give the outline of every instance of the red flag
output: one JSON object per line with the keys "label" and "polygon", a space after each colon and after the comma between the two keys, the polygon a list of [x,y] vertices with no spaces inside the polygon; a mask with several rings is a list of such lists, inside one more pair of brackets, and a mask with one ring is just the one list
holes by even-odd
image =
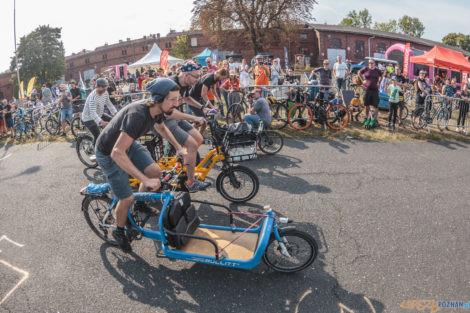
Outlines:
{"label": "red flag", "polygon": [[462,75],[462,84],[468,84],[468,74],[467,72],[463,72]]}
{"label": "red flag", "polygon": [[410,43],[406,43],[404,54],[403,73],[403,74],[406,78],[408,76],[409,68],[410,52],[411,48],[410,47]]}
{"label": "red flag", "polygon": [[160,57],[160,67],[164,69],[166,72],[168,65],[168,54],[169,54],[167,50],[163,50]]}

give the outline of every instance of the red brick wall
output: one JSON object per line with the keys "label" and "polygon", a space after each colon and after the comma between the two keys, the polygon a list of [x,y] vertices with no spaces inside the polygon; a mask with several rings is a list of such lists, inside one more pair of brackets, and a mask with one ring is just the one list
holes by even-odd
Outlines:
{"label": "red brick wall", "polygon": [[13,97],[13,86],[10,80],[11,74],[9,73],[5,73],[7,74],[0,74],[0,90],[3,94],[4,97],[9,100]]}

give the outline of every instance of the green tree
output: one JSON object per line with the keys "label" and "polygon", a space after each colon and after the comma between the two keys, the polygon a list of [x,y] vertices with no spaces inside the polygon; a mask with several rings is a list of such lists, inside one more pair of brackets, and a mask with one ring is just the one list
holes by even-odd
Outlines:
{"label": "green tree", "polygon": [[445,44],[457,47],[464,50],[469,51],[470,51],[470,35],[465,35],[461,33],[450,33],[443,37],[441,41]]}
{"label": "green tree", "polygon": [[398,25],[396,20],[390,20],[387,22],[380,23],[375,21],[373,29],[386,32],[392,32],[397,33],[398,31]]}
{"label": "green tree", "polygon": [[187,36],[185,35],[181,35],[183,36],[177,36],[177,38],[175,42],[171,51],[174,56],[181,59],[185,60],[190,58],[191,56],[191,52]]}
{"label": "green tree", "polygon": [[349,12],[346,16],[339,24],[339,25],[344,26],[348,26],[364,28],[370,28],[372,24],[372,17],[367,9],[364,9],[358,12],[354,10]]}
{"label": "green tree", "polygon": [[[65,71],[65,53],[61,37],[61,28],[51,28],[50,26],[42,25],[37,28],[29,34],[21,38],[17,51],[18,57],[18,63],[20,78],[26,85],[28,80],[33,77],[37,77],[37,84],[41,84],[55,81],[64,75]],[[15,72],[16,66],[16,59],[12,58],[10,70]]]}
{"label": "green tree", "polygon": [[[211,41],[220,48],[227,48],[233,45],[233,41],[238,40],[245,40],[250,43],[255,53],[261,52],[264,48],[268,47],[270,42],[275,41],[275,36],[271,33],[275,31],[277,35],[284,35],[292,32],[292,25],[304,25],[309,22],[313,21],[313,8],[317,1],[315,0],[195,0],[192,12],[192,27],[196,29],[201,29],[205,35],[210,37]],[[238,39],[238,33],[243,33],[242,37]]]}
{"label": "green tree", "polygon": [[402,16],[398,21],[398,27],[403,34],[406,34],[411,36],[420,38],[423,35],[425,28],[423,24],[418,18],[414,18],[407,15]]}

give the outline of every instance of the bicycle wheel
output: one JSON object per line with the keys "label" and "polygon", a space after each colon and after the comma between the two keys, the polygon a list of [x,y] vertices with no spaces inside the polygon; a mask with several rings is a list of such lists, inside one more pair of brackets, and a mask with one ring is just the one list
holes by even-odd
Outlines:
{"label": "bicycle wheel", "polygon": [[82,121],[80,117],[75,117],[72,121],[71,125],[71,129],[72,135],[76,138],[78,137],[80,133],[87,132],[87,129]]}
{"label": "bicycle wheel", "polygon": [[449,111],[445,108],[446,109],[442,109],[437,115],[437,125],[440,131],[444,131],[447,127],[449,120],[450,116]]}
{"label": "bicycle wheel", "polygon": [[328,108],[326,112],[326,122],[328,126],[332,129],[337,130],[343,129],[348,123],[350,114],[348,110],[344,107],[344,106],[336,104],[338,105],[333,105]]}
{"label": "bicycle wheel", "polygon": [[312,124],[313,118],[313,113],[311,109],[307,105],[301,104],[297,104],[290,109],[288,115],[288,121],[289,125],[295,129],[299,130],[303,130],[307,128]]}
{"label": "bicycle wheel", "polygon": [[409,113],[407,106],[404,106],[402,110],[401,120],[404,121],[407,117]]}
{"label": "bicycle wheel", "polygon": [[317,256],[318,252],[318,246],[314,238],[305,232],[293,229],[284,230],[279,229],[280,235],[287,251],[287,253],[283,252],[280,243],[276,240],[274,235],[271,235],[271,237],[263,257],[265,264],[276,271],[290,273],[296,272],[304,269],[311,265]]}
{"label": "bicycle wheel", "polygon": [[[82,202],[82,209],[85,218],[89,226],[97,236],[112,245],[117,246],[117,242],[112,238],[111,234],[112,228],[103,226],[102,223],[107,211],[111,204],[113,200],[105,196],[85,196]],[[116,221],[115,216],[115,211],[113,209],[105,221],[105,225],[115,225]]]}
{"label": "bicycle wheel", "polygon": [[244,121],[243,120],[243,116],[245,113],[243,105],[240,103],[234,103],[227,109],[226,120],[227,124],[231,124]]}
{"label": "bicycle wheel", "polygon": [[287,126],[288,122],[288,107],[281,103],[277,103],[273,108],[271,112],[271,127],[274,129],[282,129]]}
{"label": "bicycle wheel", "polygon": [[282,148],[283,146],[283,136],[280,134],[274,131],[269,130],[265,130],[260,133],[258,137],[258,146],[262,152],[266,153],[267,154],[275,154],[279,152]]}
{"label": "bicycle wheel", "polygon": [[89,168],[96,168],[98,165],[94,151],[94,146],[93,139],[90,135],[86,134],[82,134],[77,138],[76,145],[76,151],[79,159],[83,164]]}
{"label": "bicycle wheel", "polygon": [[259,189],[259,181],[257,175],[249,168],[242,166],[234,166],[224,170],[218,175],[216,182],[216,187],[218,192],[226,199],[235,203],[242,203],[250,200],[256,195]]}
{"label": "bicycle wheel", "polygon": [[60,125],[58,121],[54,119],[50,118],[46,120],[45,127],[47,131],[50,135],[56,135],[59,133],[60,129]]}

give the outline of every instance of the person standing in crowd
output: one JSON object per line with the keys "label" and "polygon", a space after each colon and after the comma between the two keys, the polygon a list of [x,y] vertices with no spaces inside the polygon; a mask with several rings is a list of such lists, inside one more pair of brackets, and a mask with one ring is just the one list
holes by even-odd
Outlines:
{"label": "person standing in crowd", "polygon": [[109,83],[107,90],[109,98],[114,107],[118,106],[117,105],[116,96],[116,87],[115,83],[111,80],[108,79],[108,85]]}
{"label": "person standing in crowd", "polygon": [[138,76],[137,80],[138,86],[138,90],[141,91],[143,90],[143,83],[146,78],[145,75],[144,71],[143,73],[142,71],[140,76]]}
{"label": "person standing in crowd", "polygon": [[111,113],[111,114],[115,115],[117,111],[110,100],[107,90],[109,83],[105,78],[99,78],[96,83],[96,89],[93,90],[87,98],[85,104],[81,117],[81,119],[86,127],[92,134],[94,138],[95,143],[100,133],[99,126],[105,127],[111,119],[111,116],[104,113],[104,106],[106,105]]}
{"label": "person standing in crowd", "polygon": [[427,95],[426,86],[426,82],[425,78],[426,76],[426,72],[422,70],[420,70],[418,79],[416,83],[416,95],[415,108],[412,113],[411,119],[413,124],[416,118],[416,117],[420,116],[424,110],[425,99]]}
{"label": "person standing in crowd", "polygon": [[66,121],[67,119],[71,123],[73,119],[72,98],[72,97],[71,93],[67,90],[67,88],[65,84],[60,84],[59,88],[60,92],[60,96],[58,100],[61,105],[61,125],[62,131],[61,136],[66,136],[65,127],[66,129]]}
{"label": "person standing in crowd", "polygon": [[381,93],[387,93],[387,89],[390,82],[390,73],[388,71],[384,71],[383,73],[382,80],[380,84],[379,91]]}
{"label": "person standing in crowd", "polygon": [[45,105],[47,105],[52,102],[52,98],[53,98],[51,89],[51,84],[49,83],[42,85],[42,103]]}
{"label": "person standing in crowd", "polygon": [[277,59],[275,59],[273,60],[273,64],[271,67],[271,85],[275,86],[278,85],[279,76],[283,74],[282,71],[282,70]]}
{"label": "person standing in crowd", "polygon": [[460,132],[464,133],[465,129],[465,124],[466,116],[469,111],[470,97],[470,93],[468,90],[468,84],[464,83],[462,85],[462,91],[461,89],[460,95],[461,101],[459,102],[460,106],[459,111],[459,116],[457,122],[457,126],[456,131],[460,133]]}
{"label": "person standing in crowd", "polygon": [[83,102],[81,96],[81,92],[76,83],[74,80],[72,80],[70,81],[71,87],[70,91],[72,98],[72,104],[73,112],[74,114],[79,113],[81,113],[83,109]]}
{"label": "person standing in crowd", "polygon": [[146,78],[142,81],[142,90],[145,90],[145,86],[148,85],[146,84],[153,80],[155,79],[153,78],[151,78],[149,74],[149,72],[146,72],[144,77]]}
{"label": "person standing in crowd", "polygon": [[271,116],[269,104],[265,98],[261,97],[260,90],[256,89],[249,94],[248,100],[250,104],[248,111],[251,114],[244,114],[244,121],[246,122],[254,128],[257,128],[262,120],[265,127],[269,126],[271,122]]}
{"label": "person standing in crowd", "polygon": [[[364,90],[365,88],[365,93],[363,102],[365,106],[366,110],[366,116],[365,127],[373,127],[378,126],[378,107],[380,100],[378,90],[380,84],[382,79],[383,72],[376,67],[376,63],[373,59],[369,59],[368,65],[360,70],[358,74],[359,78],[363,84]],[[372,111],[370,108],[372,105]]]}
{"label": "person standing in crowd", "polygon": [[[269,83],[270,71],[268,66],[264,64],[262,55],[258,55],[254,58],[256,59],[256,64],[254,67],[253,71],[254,77],[254,81],[255,85],[260,86],[265,86],[269,85]],[[261,94],[264,98],[266,92],[264,91],[266,87],[256,87],[257,90],[263,90]]]}
{"label": "person standing in crowd", "polygon": [[[225,90],[220,88],[222,84],[224,84],[226,79],[228,79],[228,76],[227,78],[223,80],[219,83],[216,86],[216,91],[217,93],[218,91],[219,99],[221,94],[224,100],[226,106],[227,104],[228,106],[228,94]],[[230,65],[228,61],[224,60],[222,63],[222,68],[226,70],[228,74],[230,71]],[[224,118],[224,110],[223,103],[219,102],[219,110],[221,114],[222,118]],[[211,90],[209,90],[209,95],[212,99],[216,99],[215,98],[213,94],[211,94]]]}
{"label": "person standing in crowd", "polygon": [[12,117],[12,113],[13,109],[11,104],[5,99],[2,101],[3,105],[3,109],[5,121],[5,123],[7,130],[10,130],[11,137],[14,138],[15,134],[14,122]]}
{"label": "person standing in crowd", "polygon": [[236,63],[235,65],[234,60],[231,56],[228,61],[229,71],[235,71],[235,69]]}
{"label": "person standing in crowd", "polygon": [[332,72],[329,68],[330,64],[329,59],[328,61],[327,59],[323,61],[323,67],[321,68],[315,69],[313,73],[317,78],[319,81],[319,85],[327,86],[331,86]]}
{"label": "person standing in crowd", "polygon": [[346,64],[342,61],[342,56],[338,54],[337,58],[337,62],[334,64],[332,74],[336,81],[336,85],[339,93],[343,94],[342,93],[343,91],[346,87],[346,79],[349,74],[349,71]]}
{"label": "person standing in crowd", "polygon": [[1,137],[5,137],[7,134],[6,124],[4,114],[4,108],[6,100],[7,99],[3,99],[0,103],[0,135]]}
{"label": "person standing in crowd", "polygon": [[399,92],[398,114],[398,125],[404,127],[405,127],[402,120],[402,113],[404,109],[405,102],[404,101],[404,93],[407,87],[407,83],[410,81],[404,77],[401,72],[401,68],[397,65],[395,67],[394,73],[396,74],[391,79],[395,78],[397,82],[398,86],[400,86],[401,90]]}
{"label": "person standing in crowd", "polygon": [[228,102],[226,103],[227,111],[231,104],[238,101],[239,102],[240,100],[238,92],[239,90],[239,86],[240,82],[236,75],[235,71],[230,71],[229,76],[229,78],[224,81],[221,85],[220,88],[228,95],[227,100],[228,98]]}
{"label": "person standing in crowd", "polygon": [[218,67],[214,64],[213,63],[211,58],[209,57],[205,60],[207,65],[208,71],[209,75],[210,74],[218,70]]}
{"label": "person standing in crowd", "polygon": [[345,62],[347,68],[349,73],[351,73],[352,66],[349,59],[346,59]]}
{"label": "person standing in crowd", "polygon": [[389,93],[389,106],[390,104],[389,111],[388,124],[387,126],[389,131],[395,131],[395,126],[397,119],[397,115],[398,105],[400,101],[399,99],[399,95],[402,90],[400,86],[397,84],[397,80],[394,76],[394,78],[392,78],[392,82],[393,83],[388,86],[387,90]]}
{"label": "person standing in crowd", "polygon": [[240,86],[241,88],[245,88],[250,85],[249,71],[249,67],[246,61],[246,59],[242,59],[242,62],[240,68]]}

